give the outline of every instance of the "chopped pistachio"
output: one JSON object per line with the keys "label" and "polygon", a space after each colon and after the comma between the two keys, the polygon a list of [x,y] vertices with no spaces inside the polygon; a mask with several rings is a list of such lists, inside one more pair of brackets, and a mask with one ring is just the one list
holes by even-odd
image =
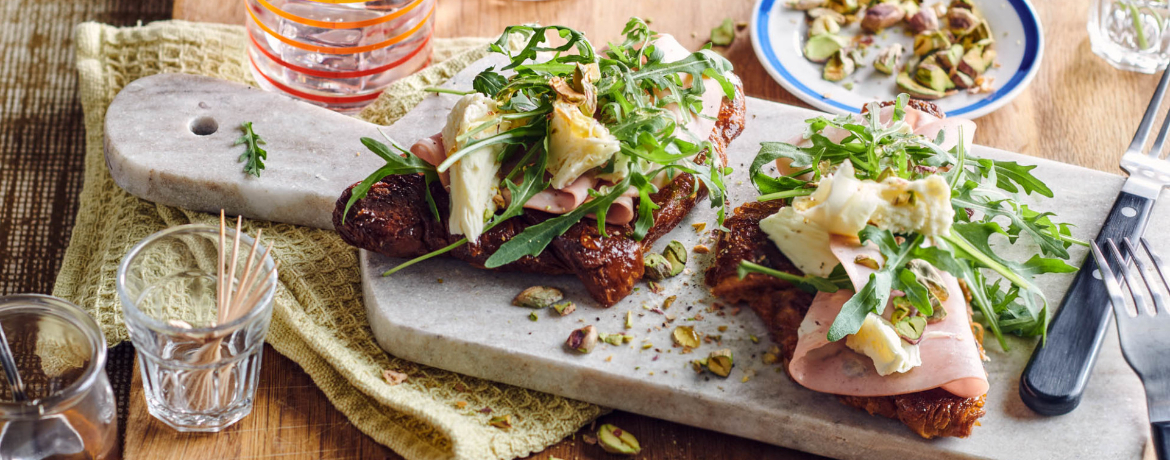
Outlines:
{"label": "chopped pistachio", "polygon": [[809,38],[806,43],[803,52],[807,59],[814,62],[821,63],[826,61],[838,51],[844,48],[848,45],[848,41],[840,36],[832,34],[821,34]]}
{"label": "chopped pistachio", "polygon": [[808,36],[811,37],[824,34],[835,34],[839,32],[840,28],[839,23],[835,21],[833,17],[826,15],[813,20],[809,27]]}
{"label": "chopped pistachio", "polygon": [[701,342],[699,334],[690,326],[677,326],[672,333],[675,343],[686,348],[696,348],[700,346]]}
{"label": "chopped pistachio", "polygon": [[728,330],[728,326],[724,325],[722,325],[717,328],[719,332],[724,332]]}
{"label": "chopped pistachio", "polygon": [[882,50],[875,59],[873,64],[875,69],[891,75],[895,72],[900,64],[901,58],[904,49],[901,44],[895,43]]}
{"label": "chopped pistachio", "polygon": [[759,343],[759,340],[757,336],[753,335],[749,335],[749,339],[754,343]]}
{"label": "chopped pistachio", "polygon": [[937,30],[934,30],[921,33],[915,36],[914,43],[914,54],[917,56],[924,56],[934,51],[949,48],[952,44],[945,34]]}
{"label": "chopped pistachio", "polygon": [[685,268],[688,258],[687,250],[683,244],[676,240],[672,240],[663,251],[663,256],[671,265],[670,276],[675,276],[682,272]]}
{"label": "chopped pistachio", "polygon": [[665,310],[669,309],[677,298],[677,295],[674,295],[667,297],[663,302],[662,306],[662,310],[666,311]]}
{"label": "chopped pistachio", "polygon": [[701,244],[697,245],[693,248],[694,253],[703,254],[709,253],[710,250],[708,246]]}
{"label": "chopped pistachio", "polygon": [[719,26],[711,29],[710,40],[711,43],[717,46],[728,46],[735,40],[735,34],[734,21],[730,18],[725,18]]}
{"label": "chopped pistachio", "polygon": [[927,319],[921,316],[909,316],[893,324],[894,329],[900,337],[909,343],[913,344],[918,342],[921,338],[924,331],[927,325]]}
{"label": "chopped pistachio", "polygon": [[854,260],[855,264],[864,266],[871,269],[875,270],[879,269],[879,265],[878,261],[868,256],[862,255],[857,255]]}
{"label": "chopped pistachio", "polygon": [[645,255],[643,260],[644,266],[644,277],[650,280],[656,281],[660,281],[671,276],[672,268],[672,264],[667,258],[660,254],[651,253]]}
{"label": "chopped pistachio", "polygon": [[[701,232],[704,230],[706,226],[706,222],[697,222],[699,223],[694,223],[691,225],[695,232]],[[680,245],[681,247],[681,242]]]}
{"label": "chopped pistachio", "polygon": [[852,82],[847,82],[841,85],[847,90],[851,90],[850,91],[854,89],[854,83]]}
{"label": "chopped pistachio", "polygon": [[856,68],[854,60],[843,49],[837,51],[826,63],[823,69],[823,79],[829,81],[838,82],[843,80],[854,72]]}
{"label": "chopped pistachio", "polygon": [[633,315],[632,311],[627,311],[626,315],[625,326],[626,329],[630,329],[634,326],[633,325],[632,319]]}
{"label": "chopped pistachio", "polygon": [[526,289],[521,292],[512,300],[512,305],[538,309],[547,307],[563,299],[563,294],[559,289],[543,286],[534,286]]}
{"label": "chopped pistachio", "polygon": [[538,321],[538,317],[535,312],[531,312],[530,314],[529,312],[528,319],[533,322],[534,322]]}
{"label": "chopped pistachio", "polygon": [[641,347],[643,350],[652,348],[653,347],[652,343],[648,342],[644,342]]}
{"label": "chopped pistachio", "polygon": [[555,309],[560,316],[566,316],[574,312],[576,307],[572,301],[562,301],[552,305],[552,308]]}
{"label": "chopped pistachio", "polygon": [[842,14],[829,8],[814,8],[807,10],[808,17],[814,20],[824,16],[830,16],[833,20],[839,24],[846,24],[846,17]]}
{"label": "chopped pistachio", "polygon": [[605,451],[612,454],[633,455],[638,454],[641,450],[640,444],[634,436],[629,432],[610,424],[604,424],[597,430],[597,439],[599,443]]}
{"label": "chopped pistachio", "polygon": [[786,6],[793,9],[801,10],[805,10],[805,11],[824,6],[827,0],[794,0],[787,3]]}
{"label": "chopped pistachio", "polygon": [[505,415],[492,417],[490,421],[489,420],[489,425],[501,429],[508,429],[512,428],[511,419],[511,414]]}
{"label": "chopped pistachio", "polygon": [[570,335],[566,342],[566,346],[581,353],[589,353],[596,346],[598,339],[598,333],[592,324],[573,331]]}
{"label": "chopped pistachio", "polygon": [[615,334],[599,334],[599,339],[603,342],[616,346],[631,342],[634,336],[622,333],[617,333]]}
{"label": "chopped pistachio", "polygon": [[468,405],[469,404],[465,401],[460,400],[455,402],[455,406],[459,409],[465,409]]}
{"label": "chopped pistachio", "polygon": [[863,30],[873,33],[879,32],[900,22],[905,16],[905,11],[900,4],[894,3],[879,3],[866,9],[864,18],[862,20],[860,25]]}
{"label": "chopped pistachio", "polygon": [[897,83],[899,87],[904,90],[912,96],[919,99],[928,100],[938,99],[946,96],[946,93],[926,87],[920,84],[904,70],[897,76]]}
{"label": "chopped pistachio", "polygon": [[780,360],[778,354],[773,353],[770,351],[764,354],[762,359],[765,364],[774,364]]}
{"label": "chopped pistachio", "polygon": [[707,369],[714,374],[725,378],[729,375],[734,364],[733,361],[732,353],[728,348],[711,352],[707,360]]}

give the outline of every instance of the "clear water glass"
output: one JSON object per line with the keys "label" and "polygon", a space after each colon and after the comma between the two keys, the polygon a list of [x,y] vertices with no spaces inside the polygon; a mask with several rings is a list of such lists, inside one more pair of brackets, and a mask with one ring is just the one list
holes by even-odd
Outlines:
{"label": "clear water glass", "polygon": [[96,322],[78,306],[61,299],[40,295],[13,295],[0,298],[0,321],[28,400],[18,401],[6,379],[0,377],[0,459],[11,460],[74,459],[118,459],[117,415],[114,396],[105,371],[106,349],[105,340]]}
{"label": "clear water glass", "polygon": [[1094,0],[1090,12],[1088,31],[1093,52],[1117,68],[1145,73],[1153,73],[1165,67],[1170,60],[1170,1],[1118,0]]}
{"label": "clear water glass", "polygon": [[[270,324],[276,282],[274,261],[266,252],[263,244],[253,252],[254,239],[240,234],[235,276],[230,279],[232,293],[240,288],[245,265],[252,260],[258,282],[255,292],[261,296],[252,307],[217,325],[218,307],[217,297],[218,287],[219,227],[191,224],[163,230],[143,240],[126,255],[119,268],[116,283],[123,310],[124,320],[136,349],[149,413],[180,432],[217,432],[240,420],[251,412],[260,369],[264,341]],[[236,231],[228,229],[226,235],[226,255],[229,265]]]}

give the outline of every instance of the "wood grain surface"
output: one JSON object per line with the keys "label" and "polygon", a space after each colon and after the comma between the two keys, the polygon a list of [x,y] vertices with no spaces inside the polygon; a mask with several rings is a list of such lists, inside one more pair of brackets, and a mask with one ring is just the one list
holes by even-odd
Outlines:
{"label": "wood grain surface", "polygon": [[[976,143],[1118,173],[1117,164],[1156,83],[1156,77],[1117,71],[1091,53],[1085,26],[1090,0],[1036,2],[1046,41],[1041,70],[1029,88],[1011,104],[978,120]],[[328,402],[296,364],[269,351],[264,359],[264,372],[255,412],[221,436],[175,434],[146,414],[139,383],[134,384],[126,440],[126,458],[399,458],[355,430]],[[710,30],[728,16],[739,23],[750,19],[752,0],[557,0],[537,2],[510,0],[439,0],[437,35],[444,36],[495,36],[507,25],[526,22],[567,25],[584,31],[594,41],[616,39],[627,17],[637,15],[652,19],[653,29],[673,34],[685,45],[694,48],[705,42]],[[656,459],[809,459],[815,456],[627,413],[615,413],[601,419],[635,432],[647,450],[637,458]],[[745,30],[740,30],[733,45],[721,51],[732,61],[749,95],[795,105],[804,105],[769,78],[757,60]],[[174,0],[174,18],[240,24],[245,16],[238,0]],[[583,443],[578,434],[531,458],[577,459],[608,458],[598,447]]]}

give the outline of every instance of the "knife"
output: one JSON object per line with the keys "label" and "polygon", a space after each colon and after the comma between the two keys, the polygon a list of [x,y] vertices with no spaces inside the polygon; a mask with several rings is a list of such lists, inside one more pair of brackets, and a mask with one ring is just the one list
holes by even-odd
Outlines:
{"label": "knife", "polygon": [[[1061,415],[1073,411],[1079,404],[1111,318],[1111,310],[1108,294],[1097,270],[1096,263],[1090,254],[1083,263],[1048,327],[1046,342],[1035,349],[1020,379],[1020,397],[1029,408],[1042,415]],[[1170,80],[1170,71],[1164,71],[1138,129],[1121,162],[1121,167],[1130,174],[1114,203],[1096,239],[1099,245],[1104,245],[1106,239],[1120,240],[1127,237],[1136,241],[1144,233],[1152,207],[1163,187],[1170,185],[1170,162],[1159,159],[1170,123],[1167,116],[1148,156],[1142,150]]]}

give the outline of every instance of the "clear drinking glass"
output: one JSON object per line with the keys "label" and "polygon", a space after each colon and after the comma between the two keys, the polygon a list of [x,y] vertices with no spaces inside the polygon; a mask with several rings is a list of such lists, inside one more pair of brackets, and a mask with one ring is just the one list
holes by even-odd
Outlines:
{"label": "clear drinking glass", "polygon": [[1120,0],[1094,0],[1090,12],[1088,31],[1093,52],[1117,68],[1145,73],[1153,73],[1165,67],[1170,57],[1170,1]]}
{"label": "clear drinking glass", "polygon": [[0,459],[25,460],[58,459],[104,459],[117,457],[118,446],[115,399],[105,371],[106,349],[105,340],[96,322],[77,306],[61,299],[40,295],[13,295],[0,298],[0,321],[28,400],[18,402],[6,379],[0,377]]}
{"label": "clear drinking glass", "polygon": [[[218,325],[218,286],[217,269],[220,245],[219,227],[191,224],[163,230],[143,240],[124,257],[117,274],[117,289],[123,308],[124,320],[137,351],[148,411],[155,417],[179,431],[217,432],[236,422],[251,412],[260,368],[264,341],[270,324],[276,282],[274,262],[262,245],[253,252],[254,239],[240,234],[236,274],[231,280],[233,292],[241,286],[244,269],[250,257],[260,281],[256,291],[261,298],[249,309],[238,313],[233,319]],[[226,233],[226,256],[229,264],[236,232],[229,228]]]}

